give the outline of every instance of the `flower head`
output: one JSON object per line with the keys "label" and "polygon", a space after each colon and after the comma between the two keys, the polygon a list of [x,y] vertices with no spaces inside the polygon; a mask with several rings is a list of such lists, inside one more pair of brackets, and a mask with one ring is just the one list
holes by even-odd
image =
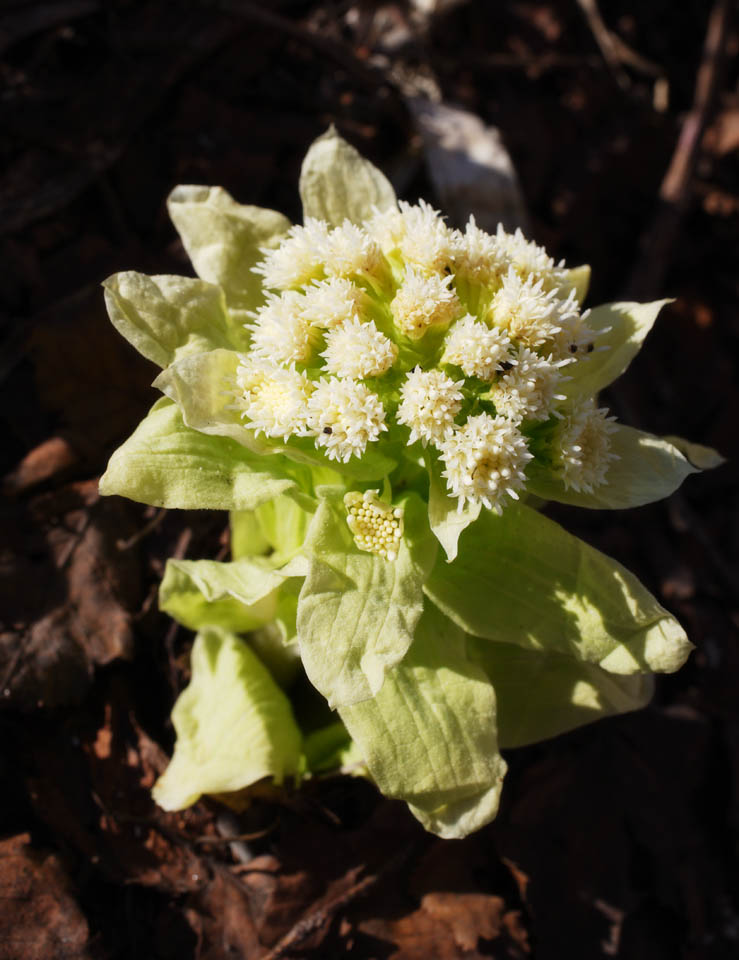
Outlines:
{"label": "flower head", "polygon": [[389,561],[394,561],[397,556],[398,548],[403,532],[403,510],[399,507],[393,507],[382,502],[375,491],[368,490],[363,493],[351,492],[344,497],[344,502],[347,509],[347,523],[354,537],[355,542],[359,549],[373,553]]}
{"label": "flower head", "polygon": [[422,371],[419,367],[407,373],[406,379],[401,388],[401,400],[396,416],[398,422],[411,428],[409,443],[421,440],[425,446],[429,441],[437,443],[443,440],[453,429],[455,417],[461,408],[463,396],[459,388],[463,381],[454,381],[439,370]]}
{"label": "flower head", "polygon": [[484,413],[469,418],[464,425],[440,443],[441,457],[445,464],[443,474],[447,479],[452,494],[458,498],[460,510],[466,502],[480,503],[499,514],[506,495],[518,500],[517,491],[525,484],[526,476],[524,470],[527,462],[533,458],[521,433],[509,420]]}
{"label": "flower head", "polygon": [[387,430],[383,405],[376,395],[362,383],[351,379],[323,378],[315,384],[308,403],[307,418],[309,427],[318,447],[325,448],[328,457],[346,463],[352,456],[361,457],[369,443],[377,440],[382,432]]}
{"label": "flower head", "polygon": [[492,380],[498,371],[503,369],[502,364],[510,359],[509,351],[511,342],[506,332],[497,328],[491,328],[468,314],[454,324],[445,340],[445,347],[442,361],[459,366],[467,376],[474,376],[484,380]]}
{"label": "flower head", "polygon": [[616,428],[613,417],[609,417],[607,408],[597,408],[593,399],[589,399],[574,406],[561,421],[555,434],[553,451],[555,463],[561,473],[566,489],[591,492],[605,481],[610,463],[619,458],[610,449],[610,436]]}
{"label": "flower head", "polygon": [[307,403],[313,386],[305,377],[293,369],[279,366],[245,357],[241,359],[236,375],[237,393],[237,404],[249,428],[254,430],[257,436],[261,431],[266,436],[286,440],[290,437],[305,435],[307,423]]}
{"label": "flower head", "polygon": [[427,275],[415,267],[408,265],[402,284],[389,307],[398,330],[412,340],[420,339],[430,328],[446,326],[461,313],[461,304],[455,292],[451,287],[452,276]]}
{"label": "flower head", "polygon": [[329,331],[326,336],[326,348],[322,354],[326,361],[326,370],[339,376],[361,379],[380,376],[388,371],[396,359],[398,351],[397,346],[379,331],[372,321],[363,322],[355,317]]}

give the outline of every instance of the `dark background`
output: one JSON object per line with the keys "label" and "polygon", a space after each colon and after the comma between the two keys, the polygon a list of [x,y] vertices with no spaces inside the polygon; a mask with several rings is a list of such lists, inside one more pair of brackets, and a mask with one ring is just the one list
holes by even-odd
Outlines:
{"label": "dark background", "polygon": [[[458,2],[425,17],[401,3],[323,2],[5,2],[0,5],[0,471],[5,477],[0,508],[0,959],[175,960],[264,957],[503,958],[697,960],[739,956],[739,662],[736,590],[739,537],[736,453],[739,221],[737,11],[729,0],[601,0],[560,2]],[[506,756],[510,767],[498,820],[468,840],[443,842],[424,834],[402,805],[381,799],[369,785],[341,777],[307,783],[300,792],[264,790],[239,818],[210,801],[178,816],[155,810],[147,793],[173,744],[168,711],[186,679],[190,637],[156,611],[156,587],[167,555],[228,557],[224,515],[159,511],[96,495],[96,479],[153,400],[154,369],[117,336],[106,319],[99,282],[114,271],[190,272],[163,203],[170,188],[181,181],[224,185],[237,199],[300,216],[297,181],[302,155],[330,122],[391,177],[401,197],[437,202],[406,94],[429,86],[499,129],[519,176],[532,236],[571,265],[587,261],[594,267],[590,301],[673,296],[640,356],[604,399],[621,420],[656,433],[677,434],[718,448],[730,462],[711,474],[691,478],[670,500],[623,514],[552,511],[574,532],[628,565],[684,624],[698,650],[678,675],[661,679],[652,707]]]}

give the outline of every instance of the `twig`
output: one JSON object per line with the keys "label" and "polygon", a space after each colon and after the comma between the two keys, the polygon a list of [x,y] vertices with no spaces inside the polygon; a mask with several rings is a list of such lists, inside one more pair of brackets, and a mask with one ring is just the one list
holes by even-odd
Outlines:
{"label": "twig", "polygon": [[620,52],[613,35],[605,25],[595,0],[576,0],[585,18],[604,59],[619,86],[624,90],[629,88],[630,82],[628,75],[622,68]]}
{"label": "twig", "polygon": [[142,528],[127,539],[117,539],[116,546],[119,551],[124,551],[129,549],[159,526],[166,513],[165,508],[160,508],[151,520],[145,524]]}
{"label": "twig", "polygon": [[[298,948],[306,939],[331,921],[338,911],[356,899],[377,883],[382,877],[398,869],[405,861],[412,851],[414,844],[408,844],[396,856],[392,858],[378,871],[355,882],[343,893],[314,910],[292,927],[262,960],[283,960],[289,952]],[[358,867],[349,872],[356,876],[361,872],[362,867]]]}
{"label": "twig", "polygon": [[690,193],[691,183],[699,153],[702,137],[714,106],[720,73],[725,56],[732,0],[717,0],[709,16],[701,63],[697,73],[693,104],[685,119],[670,163],[659,190],[659,207],[653,221],[643,235],[640,244],[640,255],[627,286],[627,296],[631,299],[647,299],[662,287],[676,241],[680,224]]}

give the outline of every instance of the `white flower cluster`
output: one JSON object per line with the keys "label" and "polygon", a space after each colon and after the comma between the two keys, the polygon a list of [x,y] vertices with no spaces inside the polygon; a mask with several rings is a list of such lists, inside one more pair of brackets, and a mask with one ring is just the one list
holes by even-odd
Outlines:
{"label": "white flower cluster", "polygon": [[[596,340],[563,266],[519,232],[488,234],[471,218],[464,231],[452,230],[429,204],[410,205],[401,201],[397,207],[375,212],[362,227],[348,221],[335,228],[313,218],[291,229],[278,247],[268,250],[255,270],[262,276],[267,298],[250,320],[251,349],[237,373],[237,400],[247,429],[287,442],[308,436],[329,459],[345,463],[359,457],[386,434],[397,459],[399,443],[431,445],[437,450],[451,496],[496,510],[525,485],[531,431],[541,424],[550,438],[550,459],[568,487],[589,491],[601,483],[614,456],[609,449],[610,419],[592,403],[569,409],[564,388],[570,364],[586,362]],[[363,501],[362,524],[380,508],[372,501]],[[353,513],[353,531],[361,513]]]}
{"label": "white flower cluster", "polygon": [[396,560],[403,529],[403,509],[382,502],[375,491],[368,490],[363,493],[351,492],[345,496],[344,501],[347,511],[347,523],[354,537],[355,542],[359,549],[374,553],[390,561]]}

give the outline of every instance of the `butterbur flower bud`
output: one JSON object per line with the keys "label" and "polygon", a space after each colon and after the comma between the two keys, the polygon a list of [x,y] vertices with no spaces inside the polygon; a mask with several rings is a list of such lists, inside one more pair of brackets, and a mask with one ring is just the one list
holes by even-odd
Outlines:
{"label": "butterbur flower bud", "polygon": [[[426,828],[444,837],[463,837],[495,817],[506,767],[499,750],[542,740],[604,715],[640,708],[650,698],[652,672],[678,670],[691,649],[684,630],[631,573],[555,524],[535,505],[550,500],[603,510],[635,506],[669,495],[688,474],[722,462],[715,452],[677,438],[663,439],[619,425],[597,401],[597,394],[630,364],[663,304],[615,303],[582,311],[589,269],[569,270],[519,231],[487,233],[471,218],[464,230],[451,230],[430,204],[398,202],[388,180],[332,130],[313,144],[300,172],[305,225],[294,226],[278,212],[240,205],[221,189],[183,185],[172,193],[168,207],[200,279],[121,273],[105,282],[107,308],[116,327],[161,371],[154,384],[164,395],[110,462],[99,489],[166,508],[230,510],[233,562],[171,560],[160,589],[160,607],[197,633],[192,655],[192,679],[172,711],[177,740],[172,762],[155,787],[155,797],[166,809],[182,809],[204,795],[237,794],[261,779],[308,776],[323,764],[315,743],[335,743],[336,765],[349,756],[389,796],[402,798]],[[285,692],[310,683],[336,714],[329,728],[302,735],[302,695],[291,704]]]}

